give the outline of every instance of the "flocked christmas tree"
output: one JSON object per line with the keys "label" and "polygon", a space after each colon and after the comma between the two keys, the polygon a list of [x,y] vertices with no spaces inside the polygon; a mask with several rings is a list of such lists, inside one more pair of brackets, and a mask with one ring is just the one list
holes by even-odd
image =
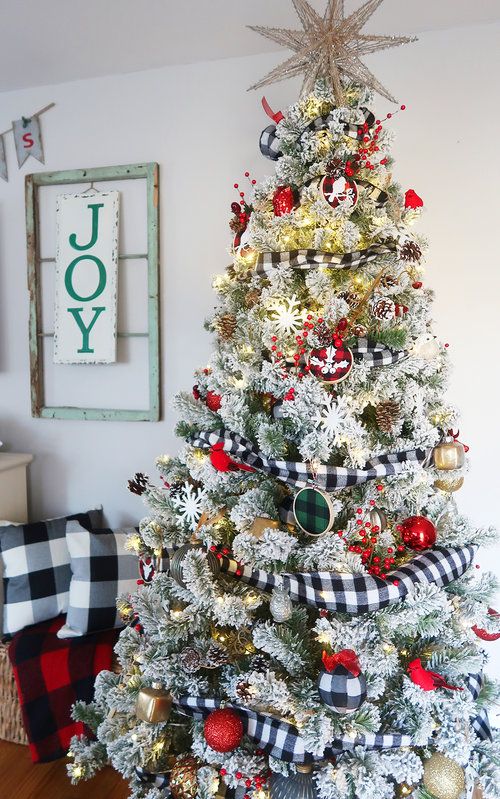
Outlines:
{"label": "flocked christmas tree", "polygon": [[488,609],[496,588],[494,577],[473,568],[477,546],[493,541],[493,530],[477,530],[458,512],[453,494],[464,482],[464,448],[454,433],[458,416],[444,398],[448,368],[447,351],[431,333],[431,292],[423,283],[423,242],[412,230],[423,203],[416,192],[394,182],[389,115],[381,121],[372,112],[372,89],[389,96],[360,60],[362,55],[406,40],[362,35],[361,27],[382,0],[370,0],[346,19],[341,0],[330,0],[323,18],[304,0],[294,0],[304,31],[257,29],[296,52],[262,83],[305,72],[302,99],[282,114],[265,107],[274,122],[261,134],[261,151],[275,162],[275,174],[258,185],[249,178],[251,197],[241,190],[232,206],[233,264],[213,283],[221,304],[209,324],[217,342],[209,366],[197,372],[194,391],[178,396],[179,434],[186,442],[178,458],[159,457],[160,488],[140,474],[129,485],[152,509],[129,544],[140,554],[144,581],[135,595],[119,600],[126,626],[117,645],[121,673],[100,673],[92,706],[76,705],[75,716],[86,721],[97,739],[74,740],[68,770],[74,781],[90,777],[108,761],[129,780],[134,799],[272,798],[385,799],[414,795],[415,799],[452,799],[481,790],[487,799],[500,798],[500,742],[490,730],[486,708],[498,699],[499,687],[484,676],[485,642],[500,637],[499,615]]}

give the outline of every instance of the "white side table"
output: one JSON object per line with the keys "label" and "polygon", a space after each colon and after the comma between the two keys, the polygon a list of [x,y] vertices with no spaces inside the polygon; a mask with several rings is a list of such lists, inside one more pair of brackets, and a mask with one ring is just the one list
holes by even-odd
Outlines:
{"label": "white side table", "polygon": [[28,454],[0,453],[0,520],[6,520],[14,522],[25,523],[28,519],[27,494],[27,467],[33,461],[33,456]]}

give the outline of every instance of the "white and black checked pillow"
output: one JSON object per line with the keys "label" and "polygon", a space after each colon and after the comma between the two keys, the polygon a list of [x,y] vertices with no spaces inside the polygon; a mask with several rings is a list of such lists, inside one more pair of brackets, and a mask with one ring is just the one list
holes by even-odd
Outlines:
{"label": "white and black checked pillow", "polygon": [[88,531],[76,521],[67,525],[66,538],[71,560],[71,570],[72,574],[69,592],[69,603],[66,623],[58,633],[58,637],[63,638],[80,636],[93,632],[123,626],[116,607],[116,600],[119,595],[137,590],[138,566],[137,556],[126,551],[124,546],[127,536],[136,529],[130,528],[112,531],[108,529]]}
{"label": "white and black checked pillow", "polygon": [[0,528],[0,546],[3,565],[4,604],[3,611],[3,634],[12,635],[27,626],[54,618],[67,611],[69,586],[71,578],[70,558],[66,540],[66,525],[71,520],[88,529],[102,524],[102,510],[92,510],[85,513],[22,525],[11,524]]}

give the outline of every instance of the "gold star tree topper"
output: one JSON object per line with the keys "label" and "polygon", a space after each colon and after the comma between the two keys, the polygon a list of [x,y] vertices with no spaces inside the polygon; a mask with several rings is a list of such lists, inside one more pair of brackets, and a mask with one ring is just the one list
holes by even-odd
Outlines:
{"label": "gold star tree topper", "polygon": [[304,73],[302,93],[311,92],[318,78],[327,78],[331,83],[337,103],[341,105],[345,101],[341,77],[345,77],[373,89],[391,101],[397,102],[360,59],[365,55],[415,41],[415,37],[364,34],[360,31],[384,0],[368,0],[347,18],[344,12],[344,0],[328,0],[326,9],[322,17],[306,0],[291,0],[302,24],[303,31],[259,26],[248,26],[254,31],[295,52],[292,56],[275,68],[250,89],[254,89]]}

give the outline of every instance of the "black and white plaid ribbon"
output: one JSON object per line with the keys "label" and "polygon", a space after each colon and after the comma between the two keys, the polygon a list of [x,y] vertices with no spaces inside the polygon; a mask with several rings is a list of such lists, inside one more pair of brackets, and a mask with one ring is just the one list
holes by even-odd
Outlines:
{"label": "black and white plaid ribbon", "polygon": [[386,579],[364,573],[347,574],[332,572],[303,572],[274,574],[263,570],[255,570],[225,556],[220,559],[221,570],[236,579],[267,593],[271,593],[275,587],[282,587],[288,592],[291,600],[321,609],[356,615],[379,610],[401,601],[415,584],[432,584],[443,587],[456,580],[466,572],[474,559],[475,550],[473,546],[447,548],[440,547],[418,554],[408,563],[388,573]]}
{"label": "black and white plaid ribbon", "polygon": [[[261,153],[267,158],[275,161],[279,159],[283,154],[280,148],[280,143],[276,132],[277,124],[271,124],[262,131],[259,143]],[[364,119],[362,123],[356,124],[344,122],[344,135],[357,140],[361,140],[365,134],[363,127],[365,122],[371,129],[375,122],[375,116],[367,108],[363,107],[361,109]],[[327,128],[330,122],[333,118],[333,115],[329,114],[323,116],[319,116],[310,122],[299,137],[302,138],[306,132],[317,131]]]}
{"label": "black and white plaid ribbon", "polygon": [[330,466],[322,464],[315,469],[313,475],[310,463],[285,461],[268,458],[249,440],[240,435],[224,429],[215,431],[201,431],[187,440],[196,448],[208,449],[217,444],[222,444],[225,452],[236,457],[240,461],[256,470],[270,475],[290,485],[298,488],[313,484],[318,487],[331,491],[342,489],[362,484],[374,479],[379,479],[401,473],[408,463],[416,463],[424,467],[430,464],[433,449],[416,449],[381,455],[370,460],[363,469]]}
{"label": "black and white plaid ribbon", "polygon": [[339,254],[310,249],[296,250],[277,252],[261,252],[258,256],[255,269],[256,274],[261,275],[272,274],[273,270],[283,264],[297,269],[306,270],[318,266],[330,269],[353,269],[370,262],[381,256],[396,251],[397,245],[391,242],[381,244],[374,244],[367,248],[349,253]]}
{"label": "black and white plaid ribbon", "polygon": [[358,338],[355,344],[350,347],[354,356],[360,356],[364,364],[374,367],[378,367],[392,365],[399,363],[407,358],[409,354],[405,349],[400,351],[392,350],[382,343],[366,338]]}
{"label": "black and white plaid ribbon", "polygon": [[[492,740],[492,733],[487,709],[482,707],[478,715],[471,720],[471,725],[478,737],[482,740]],[[473,699],[476,700],[479,696],[483,680],[482,673],[470,674],[467,681],[466,686],[471,694]]]}
{"label": "black and white plaid ribbon", "polygon": [[381,207],[387,202],[388,196],[387,192],[381,189],[370,182],[366,180],[354,179],[358,186],[361,186],[366,189],[366,193],[369,198],[373,200],[373,201],[377,207]]}
{"label": "black and white plaid ribbon", "polygon": [[[301,763],[309,763],[353,750],[357,746],[362,746],[369,750],[394,749],[411,745],[412,741],[410,736],[397,733],[373,733],[340,736],[333,741],[332,745],[326,748],[323,755],[317,756],[308,752],[303,739],[294,725],[284,720],[237,705],[224,703],[224,707],[229,707],[235,710],[242,720],[246,734],[258,748],[262,749],[267,755],[286,762]],[[201,720],[221,704],[221,700],[213,698],[182,696],[176,703],[178,709],[185,714]]]}
{"label": "black and white plaid ribbon", "polygon": [[135,766],[135,773],[138,779],[141,783],[149,785],[151,787],[155,787],[159,789],[164,789],[168,787],[169,783],[169,773],[155,773],[147,771],[145,768],[139,766]]}

